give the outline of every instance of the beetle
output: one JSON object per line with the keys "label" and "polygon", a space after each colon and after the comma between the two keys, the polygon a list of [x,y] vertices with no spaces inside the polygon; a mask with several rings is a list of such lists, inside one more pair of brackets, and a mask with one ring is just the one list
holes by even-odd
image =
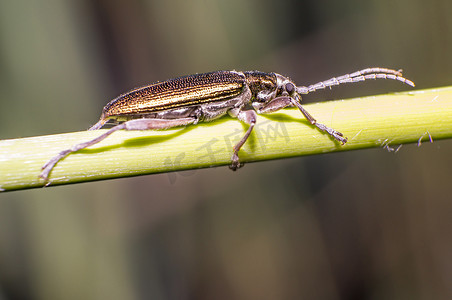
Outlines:
{"label": "beetle", "polygon": [[308,121],[322,131],[328,134],[343,145],[348,141],[342,133],[317,122],[301,105],[301,95],[345,83],[352,83],[372,79],[390,79],[400,81],[414,87],[414,83],[402,76],[401,70],[376,67],[365,69],[307,86],[298,86],[289,78],[276,73],[268,73],[257,71],[220,71],[184,76],[136,88],[112,100],[104,107],[99,121],[88,130],[96,130],[102,128],[109,120],[120,123],[94,139],[74,145],[70,148],[62,151],[51,159],[42,167],[41,178],[48,182],[50,172],[61,159],[72,153],[96,144],[118,130],[158,130],[187,125],[196,124],[201,121],[210,121],[227,114],[249,125],[248,129],[240,140],[233,148],[230,168],[235,171],[243,165],[239,161],[238,153],[250,135],[256,123],[257,114],[271,113],[286,107],[297,107]]}

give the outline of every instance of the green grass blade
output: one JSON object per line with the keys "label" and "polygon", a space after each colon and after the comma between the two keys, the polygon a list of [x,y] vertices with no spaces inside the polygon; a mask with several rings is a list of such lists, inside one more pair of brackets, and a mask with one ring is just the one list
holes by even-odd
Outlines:
{"label": "green grass blade", "polygon": [[[417,143],[421,138],[425,141],[431,139],[443,139],[452,137],[452,87],[375,96],[339,101],[310,104],[304,106],[318,121],[339,131],[348,137],[348,143],[342,146],[309,124],[297,109],[285,109],[272,114],[259,116],[256,129],[239,154],[242,162],[248,162],[374,147],[388,147],[408,143]],[[50,175],[51,185],[56,185],[189,169],[229,165],[234,143],[243,136],[247,127],[234,119],[225,117],[212,122],[163,131],[117,132],[100,143],[70,155],[58,163]],[[99,131],[85,131],[79,132],[0,141],[0,190],[4,191],[40,187],[44,186],[44,181],[38,178],[42,166],[54,155],[76,143],[91,139],[99,135]]]}

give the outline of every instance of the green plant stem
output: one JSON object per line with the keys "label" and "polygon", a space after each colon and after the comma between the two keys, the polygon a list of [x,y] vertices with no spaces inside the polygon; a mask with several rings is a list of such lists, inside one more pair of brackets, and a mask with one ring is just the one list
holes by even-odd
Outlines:
{"label": "green plant stem", "polygon": [[[297,109],[285,109],[271,114],[259,116],[255,130],[239,154],[241,162],[257,161],[296,156],[374,147],[384,147],[390,150],[401,144],[448,138],[452,137],[452,87],[442,88],[376,96],[346,100],[311,104],[304,106],[318,121],[339,131],[349,138],[346,145],[341,145],[308,123]],[[246,127],[235,119],[224,117],[216,121],[162,131],[153,131],[117,132],[96,145],[69,155],[58,163],[50,175],[50,186],[104,179],[226,165],[230,163],[232,147],[244,134]],[[71,133],[7,140],[0,141],[0,190],[4,191],[40,187],[46,183],[38,177],[43,165],[53,156],[76,143],[89,140],[99,135],[99,131],[84,131]]]}

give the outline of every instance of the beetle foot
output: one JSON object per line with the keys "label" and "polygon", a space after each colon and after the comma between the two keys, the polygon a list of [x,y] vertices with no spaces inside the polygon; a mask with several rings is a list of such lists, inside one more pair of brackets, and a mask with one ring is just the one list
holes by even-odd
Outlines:
{"label": "beetle foot", "polygon": [[228,167],[233,171],[235,171],[240,168],[244,166],[244,164],[239,162],[239,159],[238,154],[234,153],[232,156],[231,161],[231,165]]}
{"label": "beetle foot", "polygon": [[343,134],[342,133],[324,125],[319,123],[314,123],[314,125],[322,131],[326,132],[332,137],[338,141],[343,145],[347,142],[347,138],[343,136]]}

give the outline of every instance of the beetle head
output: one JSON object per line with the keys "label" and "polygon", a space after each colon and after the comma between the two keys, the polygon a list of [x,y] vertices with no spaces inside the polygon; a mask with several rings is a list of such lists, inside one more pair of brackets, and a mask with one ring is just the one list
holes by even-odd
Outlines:
{"label": "beetle head", "polygon": [[283,76],[279,74],[275,74],[277,79],[277,89],[275,97],[286,96],[296,99],[298,101],[302,100],[301,99],[297,91],[297,87],[293,81],[287,77]]}

